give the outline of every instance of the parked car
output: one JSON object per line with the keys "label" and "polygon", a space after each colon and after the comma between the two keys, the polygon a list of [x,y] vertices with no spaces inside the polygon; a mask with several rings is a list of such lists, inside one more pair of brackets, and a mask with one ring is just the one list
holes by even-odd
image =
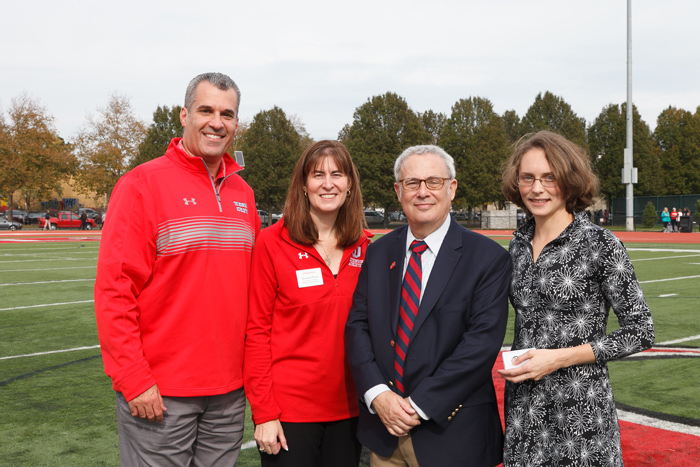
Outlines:
{"label": "parked car", "polygon": [[369,210],[364,211],[365,218],[369,227],[383,226],[384,216],[380,212]]}
{"label": "parked car", "polygon": [[[267,211],[258,209],[257,211],[260,218],[263,227],[268,225],[268,217],[269,215]],[[280,220],[282,216],[281,214],[277,214],[273,213],[271,218],[272,220],[271,224],[274,224]]]}
{"label": "parked car", "polygon": [[42,218],[45,216],[45,212],[29,212],[25,218],[24,219],[24,225],[38,224],[40,218]]}
{"label": "parked car", "polygon": [[[13,209],[12,212],[12,217],[15,222],[24,223],[25,218],[27,215],[26,211],[24,211]],[[4,214],[5,218],[9,219],[9,209]]]}
{"label": "parked car", "polygon": [[[51,231],[60,228],[80,228],[81,224],[80,218],[77,214],[69,212],[59,212],[56,216],[49,219]],[[96,227],[95,220],[88,218],[86,228],[89,230]],[[39,221],[39,227],[43,228],[46,219],[40,218]]]}
{"label": "parked car", "polygon": [[7,230],[21,230],[22,228],[22,224],[18,222],[12,221],[9,220],[4,217],[0,217],[0,229]]}
{"label": "parked car", "polygon": [[407,220],[405,216],[402,212],[398,211],[393,211],[395,212],[391,212],[388,214],[390,222],[403,221]]}
{"label": "parked car", "polygon": [[94,220],[96,224],[101,224],[102,220],[101,214],[97,211],[91,208],[79,208],[78,211],[78,216],[79,216],[84,212],[85,212],[88,218]]}

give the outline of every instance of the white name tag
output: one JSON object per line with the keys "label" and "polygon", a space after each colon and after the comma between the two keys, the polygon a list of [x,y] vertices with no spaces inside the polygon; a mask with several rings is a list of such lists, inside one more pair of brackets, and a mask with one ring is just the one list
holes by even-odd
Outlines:
{"label": "white name tag", "polygon": [[323,285],[323,281],[321,268],[312,268],[314,269],[298,270],[296,272],[298,283],[298,287],[302,288],[320,285]]}

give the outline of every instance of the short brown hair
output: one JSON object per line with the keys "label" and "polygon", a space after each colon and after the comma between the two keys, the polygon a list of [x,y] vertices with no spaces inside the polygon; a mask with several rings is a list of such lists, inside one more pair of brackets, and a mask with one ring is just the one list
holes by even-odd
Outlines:
{"label": "short brown hair", "polygon": [[284,210],[284,224],[288,231],[291,239],[299,244],[312,245],[318,241],[318,232],[310,214],[310,205],[308,199],[304,195],[307,177],[321,162],[324,157],[330,156],[342,172],[348,176],[350,193],[340,209],[335,225],[338,246],[345,247],[352,245],[361,237],[364,219],[362,195],[360,189],[359,174],[346,147],[341,142],[330,140],[324,140],[313,144],[302,154],[293,171]]}
{"label": "short brown hair", "polygon": [[502,175],[502,190],[506,199],[514,203],[528,214],[531,214],[523,202],[517,182],[519,173],[519,167],[524,154],[534,148],[539,148],[543,150],[566,204],[566,210],[571,213],[583,211],[593,203],[593,198],[598,195],[599,183],[598,178],[593,172],[590,159],[584,149],[559,134],[549,131],[540,131],[523,136],[514,146],[514,150],[510,158],[506,161]]}

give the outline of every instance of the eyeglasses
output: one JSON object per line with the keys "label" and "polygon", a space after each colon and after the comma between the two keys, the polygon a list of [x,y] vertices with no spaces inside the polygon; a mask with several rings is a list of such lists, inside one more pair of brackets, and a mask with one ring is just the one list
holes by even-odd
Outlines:
{"label": "eyeglasses", "polygon": [[403,179],[398,181],[405,190],[410,191],[415,191],[419,190],[421,183],[425,182],[425,184],[428,189],[433,191],[441,189],[444,185],[444,181],[451,180],[451,178],[434,177],[430,177],[426,179],[421,179],[411,178]]}
{"label": "eyeglasses", "polygon": [[533,186],[535,181],[540,181],[541,185],[546,188],[551,187],[557,186],[557,181],[555,175],[546,175],[540,178],[536,178],[530,175],[519,175],[517,181],[518,185],[523,186]]}

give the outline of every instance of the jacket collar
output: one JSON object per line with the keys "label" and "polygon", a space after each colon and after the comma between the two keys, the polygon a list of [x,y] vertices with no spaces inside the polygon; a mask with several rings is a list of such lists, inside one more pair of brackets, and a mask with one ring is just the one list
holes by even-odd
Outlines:
{"label": "jacket collar", "polygon": [[[208,174],[208,169],[203,159],[188,155],[181,144],[182,138],[178,137],[172,139],[166,152],[166,156],[177,165],[187,170],[192,172]],[[217,179],[225,175],[230,175],[243,170],[227,152],[222,157],[222,162],[217,175]]]}

